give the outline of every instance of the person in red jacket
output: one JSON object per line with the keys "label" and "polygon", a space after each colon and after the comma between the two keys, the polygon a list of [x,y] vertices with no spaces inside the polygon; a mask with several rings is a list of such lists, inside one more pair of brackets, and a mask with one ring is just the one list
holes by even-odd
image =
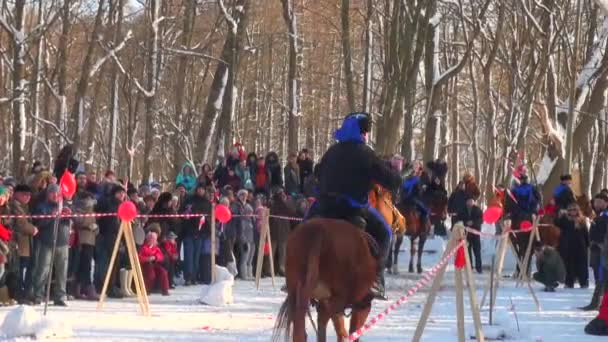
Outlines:
{"label": "person in red jacket", "polygon": [[162,265],[164,258],[163,254],[157,243],[157,234],[154,232],[149,232],[146,237],[146,240],[139,253],[139,258],[142,268],[146,289],[149,293],[153,290],[158,280],[163,296],[169,296],[169,287],[168,272]]}
{"label": "person in red jacket", "polygon": [[168,273],[169,283],[171,289],[175,289],[175,285],[173,280],[175,275],[176,265],[179,255],[178,253],[176,240],[177,236],[174,232],[169,232],[162,242],[160,246],[162,252],[165,258],[165,260],[163,264]]}

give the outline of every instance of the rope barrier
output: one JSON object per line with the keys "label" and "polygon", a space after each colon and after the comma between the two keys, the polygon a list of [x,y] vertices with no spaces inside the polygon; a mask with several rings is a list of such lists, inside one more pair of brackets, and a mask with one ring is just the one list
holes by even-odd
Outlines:
{"label": "rope barrier", "polygon": [[354,341],[358,339],[387,316],[393,311],[406,302],[423,287],[427,286],[430,281],[433,280],[439,270],[444,267],[451,258],[457,253],[458,249],[464,246],[465,241],[461,241],[460,243],[434,266],[422,275],[421,279],[401,297],[371,319],[360,328],[349,336],[349,341]]}

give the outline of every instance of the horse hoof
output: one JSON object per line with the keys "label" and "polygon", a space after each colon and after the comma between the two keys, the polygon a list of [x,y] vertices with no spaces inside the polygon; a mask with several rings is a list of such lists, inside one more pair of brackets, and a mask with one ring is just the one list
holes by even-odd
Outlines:
{"label": "horse hoof", "polygon": [[411,268],[410,266],[408,270],[409,272],[410,273],[414,273],[414,269],[413,266]]}
{"label": "horse hoof", "polygon": [[397,266],[398,265],[393,265],[392,270],[392,274],[397,275],[399,274],[399,270]]}
{"label": "horse hoof", "polygon": [[420,266],[418,266],[417,269],[418,274],[421,274],[423,271],[422,267]]}

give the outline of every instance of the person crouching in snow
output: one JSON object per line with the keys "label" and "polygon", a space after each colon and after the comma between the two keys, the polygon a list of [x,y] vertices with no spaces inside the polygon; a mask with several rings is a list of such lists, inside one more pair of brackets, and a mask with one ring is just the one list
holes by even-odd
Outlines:
{"label": "person crouching in snow", "polygon": [[566,271],[564,263],[560,255],[556,249],[547,245],[545,246],[539,245],[535,247],[535,252],[538,272],[533,273],[533,279],[545,285],[544,292],[555,292],[555,288],[565,281]]}
{"label": "person crouching in snow", "polygon": [[174,279],[176,266],[179,255],[178,254],[176,240],[177,236],[174,232],[169,232],[161,244],[161,249],[165,258],[164,266],[168,273],[169,283],[170,288],[173,289],[175,288]]}
{"label": "person crouching in snow", "polygon": [[139,258],[141,265],[147,292],[150,293],[155,287],[158,280],[163,296],[169,296],[169,286],[168,273],[162,265],[164,258],[163,254],[157,244],[157,234],[153,232],[149,232],[146,237],[146,240],[139,253]]}

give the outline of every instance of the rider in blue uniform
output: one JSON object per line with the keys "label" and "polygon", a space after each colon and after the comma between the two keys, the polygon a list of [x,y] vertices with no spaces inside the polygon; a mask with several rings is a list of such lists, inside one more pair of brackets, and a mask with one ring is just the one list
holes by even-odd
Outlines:
{"label": "rider in blue uniform", "polygon": [[421,199],[424,188],[422,179],[420,175],[420,170],[414,170],[412,174],[405,179],[401,186],[401,194],[400,201],[406,205],[415,208],[419,211],[421,220],[425,225],[429,225],[429,210],[424,204]]}
{"label": "rider in blue uniform", "polygon": [[348,220],[358,226],[364,228],[374,238],[378,245],[378,250],[375,254],[378,262],[376,283],[371,294],[378,299],[385,299],[384,292],[384,267],[391,240],[391,229],[381,215],[368,204],[368,194],[375,182],[388,190],[392,191],[398,188],[400,180],[399,175],[395,172],[383,161],[377,155],[367,144],[367,135],[371,128],[371,119],[368,113],[351,113],[344,120],[343,124],[335,133],[336,144],[330,147],[320,161],[318,170],[319,190],[319,198],[307,216],[318,216]]}
{"label": "rider in blue uniform", "polygon": [[568,174],[562,175],[560,179],[561,181],[560,185],[557,186],[553,193],[554,199],[559,211],[563,211],[567,210],[568,206],[576,203],[576,199],[573,192],[571,188],[572,176]]}

